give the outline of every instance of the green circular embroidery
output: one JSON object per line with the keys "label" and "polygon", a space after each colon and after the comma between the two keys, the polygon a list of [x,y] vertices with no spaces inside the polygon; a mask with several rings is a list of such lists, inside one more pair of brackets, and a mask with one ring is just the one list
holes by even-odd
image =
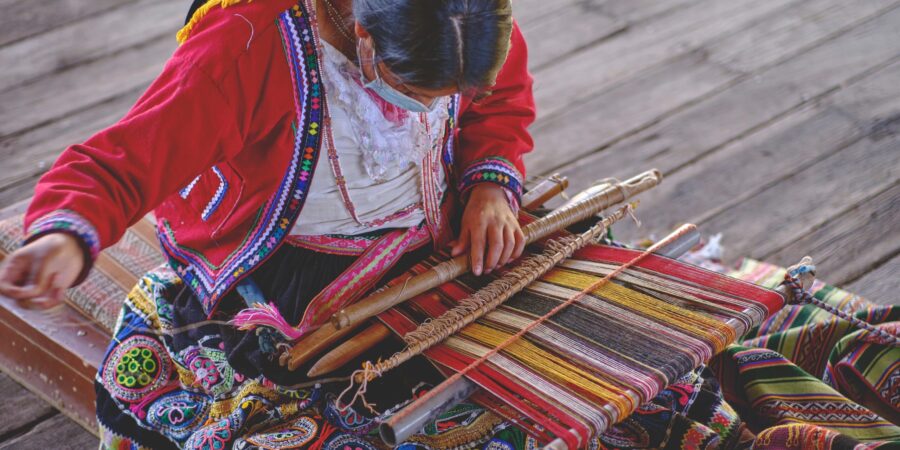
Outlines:
{"label": "green circular embroidery", "polygon": [[151,348],[143,347],[135,347],[124,353],[116,363],[115,370],[115,378],[118,384],[131,389],[142,388],[153,382],[157,378],[159,365],[156,355]]}

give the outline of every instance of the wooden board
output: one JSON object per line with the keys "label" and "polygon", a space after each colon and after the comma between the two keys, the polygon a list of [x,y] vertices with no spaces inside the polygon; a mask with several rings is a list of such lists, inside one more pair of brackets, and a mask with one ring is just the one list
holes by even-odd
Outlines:
{"label": "wooden board", "polygon": [[15,414],[7,414],[3,421],[0,421],[0,443],[8,438],[20,434],[35,424],[48,418],[56,413],[55,409],[35,395],[25,389],[6,374],[0,372],[0,390],[3,394],[4,411],[15,411]]}
{"label": "wooden board", "polygon": [[561,60],[541,71],[536,72],[535,93],[539,117],[548,117],[583,101],[613,84],[677,56],[698,49],[702,43],[726,33],[733,32],[751,22],[796,1],[792,0],[774,0],[763,2],[748,0],[705,0],[643,22],[598,45]]}
{"label": "wooden board", "polygon": [[39,1],[7,0],[0,0],[0,25],[0,46],[23,39],[40,34],[65,24],[74,22],[130,3],[135,0],[53,0],[52,9],[48,3]]}
{"label": "wooden board", "polygon": [[875,141],[867,138],[814,164],[786,179],[779,182],[740,204],[699,224],[702,231],[709,233],[726,230],[735,235],[735,239],[727,240],[730,254],[760,258],[765,257],[795,241],[816,227],[823,225],[851,207],[872,197],[896,183],[900,175],[900,135]]}
{"label": "wooden board", "polygon": [[884,190],[858,203],[836,213],[833,217],[818,225],[787,245],[774,252],[763,256],[766,261],[784,266],[792,264],[806,255],[811,255],[816,263],[818,275],[832,284],[842,285],[863,275],[900,252],[900,181]]}
{"label": "wooden board", "polygon": [[[604,149],[613,143],[636,132],[663,117],[663,112],[670,114],[678,113],[675,108],[668,110],[661,108],[665,100],[681,99],[682,103],[672,102],[676,106],[702,101],[703,97],[745,78],[737,75],[743,67],[725,69],[713,56],[720,53],[735,58],[752,57],[756,68],[788,58],[804,51],[810,42],[817,42],[846,31],[859,22],[880,13],[896,4],[896,0],[868,3],[866,8],[843,9],[841,0],[829,0],[792,6],[762,19],[738,33],[721,40],[712,41],[703,48],[688,54],[697,64],[716,68],[723,74],[719,83],[713,87],[706,86],[707,78],[687,79],[687,86],[665,86],[674,78],[688,75],[668,67],[668,63],[650,70],[659,76],[653,83],[656,89],[636,90],[630,93],[631,101],[625,106],[612,104],[606,97],[610,91],[620,91],[625,86],[647,76],[645,72],[577,104],[564,111],[539,120],[532,129],[540,150],[548,141],[554,149],[562,142],[565,146],[558,152],[536,152],[526,160],[530,170],[542,173],[555,170],[566,161],[576,161],[584,155]],[[615,127],[614,133],[595,124],[617,122],[618,110],[628,111],[628,107],[646,113],[630,127]],[[830,33],[823,29],[816,33],[803,27],[813,16],[816,23],[824,22],[829,26]],[[764,48],[773,47],[761,54],[755,51],[757,44]],[[796,33],[803,33],[803,38],[784,40]],[[749,35],[753,39],[736,39]],[[700,86],[693,86],[690,82],[696,82]]]}
{"label": "wooden board", "polygon": [[98,326],[67,305],[59,304],[50,309],[44,310],[26,308],[19,302],[0,296],[0,333],[8,343],[0,349],[0,365],[12,379],[25,386],[45,401],[62,411],[87,430],[96,430],[93,380],[110,337]]}
{"label": "wooden board", "polygon": [[[865,134],[855,119],[833,107],[809,107],[753,135],[732,144],[704,159],[703,164],[690,165],[683,170],[665,177],[661,187],[642,195],[639,215],[642,219],[643,228],[624,227],[616,233],[617,237],[628,241],[651,235],[660,236],[683,222],[698,223],[737,206],[762,190],[825,157],[843,149],[861,139]],[[742,239],[741,235],[728,235],[724,245],[729,248],[733,241]],[[732,230],[709,230],[713,232]]]}
{"label": "wooden board", "polygon": [[33,193],[33,188],[40,176],[48,169],[63,150],[74,143],[80,143],[98,131],[114,123],[126,113],[147,86],[141,86],[136,89],[124,93],[110,100],[76,111],[46,125],[31,129],[23,133],[0,139],[0,159],[4,162],[0,180],[0,205],[6,205],[30,197]]}
{"label": "wooden board", "polygon": [[[669,174],[696,162],[728,144],[765,128],[803,105],[814,102],[884,67],[900,55],[900,48],[894,43],[900,40],[900,10],[896,9],[812,50],[746,79],[722,92],[650,127],[603,151],[556,170],[566,172],[572,180],[573,190],[596,177],[597,168],[602,167],[607,176],[623,177],[648,167],[656,167]],[[542,167],[537,170],[543,172],[554,168]]]}
{"label": "wooden board", "polygon": [[57,414],[40,423],[26,433],[22,435],[0,444],[0,449],[19,450],[35,450],[56,449],[79,450],[97,448],[99,444],[98,438],[89,433],[78,425],[67,419],[64,415]]}
{"label": "wooden board", "polygon": [[73,66],[97,59],[154,40],[168,40],[174,44],[174,34],[183,22],[183,17],[189,4],[181,0],[141,0],[68,25],[57,28],[27,40],[23,40],[0,48],[0,66],[5,67],[0,73],[0,92],[27,81],[32,82],[37,79]]}
{"label": "wooden board", "polygon": [[752,72],[782,60],[789,54],[785,49],[804,49],[817,45],[823,40],[827,40],[840,35],[866,21],[879,16],[898,5],[898,0],[879,0],[860,2],[848,2],[844,0],[820,0],[796,4],[759,20],[750,27],[704,45],[710,60],[742,72]]}
{"label": "wooden board", "polygon": [[[531,128],[537,150],[526,156],[526,165],[531,173],[548,173],[563,163],[575,161],[596,150],[608,147],[614,143],[660,120],[697,99],[720,89],[734,78],[733,74],[717,66],[706,63],[702,55],[694,53],[680,57],[638,75],[612,87],[606,91],[568,109],[563,113],[540,120]],[[589,170],[595,177],[598,165]]]}
{"label": "wooden board", "polygon": [[683,8],[690,3],[695,3],[699,0],[668,0],[664,1],[654,0],[604,0],[591,2],[591,6],[597,10],[608,16],[625,21],[631,24],[650,19],[656,18]]}
{"label": "wooden board", "polygon": [[846,289],[859,294],[870,300],[879,304],[892,305],[900,305],[900,275],[900,254],[895,254],[890,260],[882,264],[873,270],[846,286]]}
{"label": "wooden board", "polygon": [[552,64],[557,60],[596,44],[626,29],[627,25],[624,21],[611,18],[585,4],[577,4],[545,15],[540,19],[523,25],[522,30],[528,44],[528,61],[530,70],[537,71]]}
{"label": "wooden board", "polygon": [[171,55],[177,44],[174,40],[156,40],[145,46],[137,47],[109,58],[105,58],[70,69],[66,75],[46,78],[33,83],[16,87],[3,93],[3,106],[0,110],[0,138],[44,125],[85,108],[113,99],[124,93],[149,84],[160,72],[166,59]]}

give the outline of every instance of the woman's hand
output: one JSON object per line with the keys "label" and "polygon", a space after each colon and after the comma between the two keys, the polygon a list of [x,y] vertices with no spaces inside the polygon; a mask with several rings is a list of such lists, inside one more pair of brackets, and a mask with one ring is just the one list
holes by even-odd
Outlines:
{"label": "woman's hand", "polygon": [[64,290],[73,284],[83,269],[84,261],[84,254],[76,238],[66,233],[50,233],[31,242],[7,256],[0,264],[0,294],[19,300],[25,300],[46,297],[61,299]]}
{"label": "woman's hand", "polygon": [[473,273],[479,275],[490,272],[499,265],[502,266],[522,255],[525,244],[524,235],[512,210],[509,205],[506,194],[502,187],[487,182],[472,188],[462,219],[460,237],[452,244],[452,256],[457,256],[469,249],[470,266]]}

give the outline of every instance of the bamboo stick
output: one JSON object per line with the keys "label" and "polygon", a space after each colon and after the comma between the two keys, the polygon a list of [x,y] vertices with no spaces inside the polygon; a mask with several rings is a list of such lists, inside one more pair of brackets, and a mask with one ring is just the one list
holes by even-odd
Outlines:
{"label": "bamboo stick", "polygon": [[[437,265],[429,271],[417,276],[409,278],[406,282],[382,289],[337,313],[331,320],[296,343],[280,361],[287,361],[288,369],[293,370],[338,340],[334,333],[343,328],[357,325],[367,319],[375,316],[406,300],[449,281],[467,272],[469,268],[467,255],[462,255]],[[576,203],[571,203],[530,224],[523,228],[527,243],[531,243],[548,235],[589,217],[612,205],[620,203],[659,184],[663,175],[657,170],[649,170],[621,183],[614,183]]]}
{"label": "bamboo stick", "polygon": [[543,180],[537,185],[522,196],[522,203],[521,207],[526,210],[531,210],[538,207],[563,192],[568,186],[568,178],[557,173]]}

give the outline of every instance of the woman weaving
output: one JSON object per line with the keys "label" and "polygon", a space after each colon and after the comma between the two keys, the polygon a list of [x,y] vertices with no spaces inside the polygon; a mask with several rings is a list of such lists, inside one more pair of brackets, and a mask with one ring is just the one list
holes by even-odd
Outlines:
{"label": "woman weaving", "polygon": [[[213,448],[266,446],[243,434],[264,424],[303,425],[300,412],[325,403],[318,395],[286,388],[305,381],[304,371],[289,372],[278,364],[272,342],[238,330],[226,322],[253,302],[240,285],[275,303],[283,320],[302,329],[327,319],[336,307],[401,272],[437,249],[469,254],[474,273],[488,272],[521,254],[524,244],[516,218],[523,172],[522,157],[533,145],[526,129],[535,116],[524,40],[513,22],[509,0],[470,1],[369,0],[213,2],[197,7],[179,36],[182,43],[155,82],[121,121],[65,152],[41,180],[27,215],[27,243],[5,261],[0,273],[0,293],[19,299],[53,296],[83,280],[100,250],[115,243],[127,228],[152,209],[158,219],[159,237],[172,266],[150,274],[127,300],[118,330],[97,379],[98,411],[105,446]],[[321,430],[316,437],[331,448],[366,444],[344,430]],[[388,389],[399,403],[412,385]],[[212,408],[223,421],[206,423]]]}

